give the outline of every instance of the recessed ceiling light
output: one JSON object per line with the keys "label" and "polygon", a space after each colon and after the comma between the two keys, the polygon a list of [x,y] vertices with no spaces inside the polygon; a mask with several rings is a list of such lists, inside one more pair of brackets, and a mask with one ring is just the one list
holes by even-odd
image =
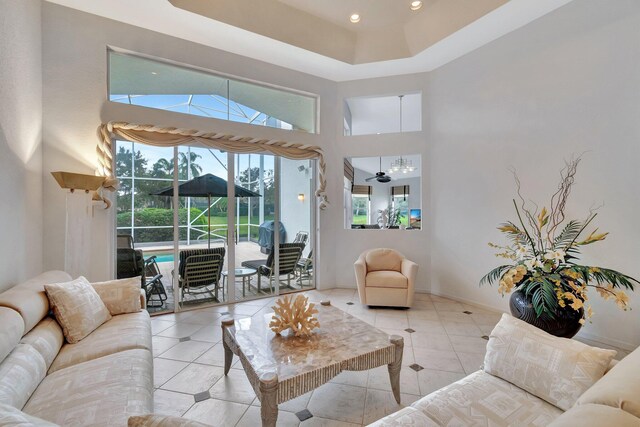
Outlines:
{"label": "recessed ceiling light", "polygon": [[360,20],[360,15],[356,13],[355,13],[350,16],[350,21],[353,23],[358,23]]}
{"label": "recessed ceiling light", "polygon": [[410,5],[411,10],[416,11],[420,9],[422,7],[423,3],[422,1],[412,1]]}
{"label": "recessed ceiling light", "polygon": [[154,71],[152,71],[151,74],[153,75],[157,75],[158,73]]}

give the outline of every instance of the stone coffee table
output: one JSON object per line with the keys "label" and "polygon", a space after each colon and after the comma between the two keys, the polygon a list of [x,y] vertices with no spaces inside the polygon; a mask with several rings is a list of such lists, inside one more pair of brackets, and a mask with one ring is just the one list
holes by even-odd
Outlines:
{"label": "stone coffee table", "polygon": [[304,394],[322,385],[343,371],[363,371],[387,364],[393,393],[396,401],[400,403],[399,379],[404,345],[403,338],[395,335],[391,336],[332,306],[327,301],[317,305],[320,326],[310,337],[278,336],[268,328],[273,313],[235,320],[228,318],[222,321],[223,344],[225,353],[225,376],[229,371],[234,353],[239,357],[249,381],[261,403],[262,426],[276,426],[279,404]]}

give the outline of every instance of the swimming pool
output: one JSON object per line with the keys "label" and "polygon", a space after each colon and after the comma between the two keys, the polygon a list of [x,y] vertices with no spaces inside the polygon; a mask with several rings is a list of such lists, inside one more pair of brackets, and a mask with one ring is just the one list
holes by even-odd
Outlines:
{"label": "swimming pool", "polygon": [[172,262],[174,261],[174,257],[173,253],[156,253],[150,252],[144,255],[145,260],[155,255],[156,257],[156,262],[161,263],[168,262]]}

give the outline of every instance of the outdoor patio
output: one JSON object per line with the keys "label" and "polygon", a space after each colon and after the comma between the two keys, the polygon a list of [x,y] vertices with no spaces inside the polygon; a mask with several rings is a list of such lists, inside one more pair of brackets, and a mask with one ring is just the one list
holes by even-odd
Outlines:
{"label": "outdoor patio", "polygon": [[[272,295],[268,286],[268,278],[262,278],[261,293],[257,289],[257,275],[247,277],[243,297],[243,284],[241,278],[236,278],[235,289],[235,302]],[[157,313],[169,311],[174,311],[175,302],[172,281],[173,261],[157,262],[162,276],[162,281],[167,293],[167,299],[161,307],[147,307],[149,313]],[[218,289],[218,297],[217,301],[207,293],[193,294],[184,293],[184,306],[190,308],[206,304],[229,303],[228,288],[229,284],[225,281],[224,286],[224,298],[222,289]],[[236,268],[240,268],[244,261],[263,259],[266,261],[268,255],[261,252],[258,244],[246,241],[237,243],[235,252]],[[281,289],[280,293],[292,292],[303,289],[311,289],[308,279],[304,279],[302,287],[297,278],[291,280],[291,289]],[[141,249],[146,253],[161,253],[172,254],[172,248],[165,246],[149,246]],[[207,249],[207,244],[199,243],[186,246],[181,246],[179,250],[192,249]],[[223,270],[227,270],[229,253],[227,248]],[[224,244],[213,241],[210,248],[220,247]],[[222,279],[220,286],[224,283]]]}

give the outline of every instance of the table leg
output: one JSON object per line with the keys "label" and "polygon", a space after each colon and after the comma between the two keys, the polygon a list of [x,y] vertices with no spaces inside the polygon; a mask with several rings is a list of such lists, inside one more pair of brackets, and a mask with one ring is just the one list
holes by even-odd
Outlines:
{"label": "table leg", "polygon": [[234,325],[234,319],[226,319],[222,321],[222,340],[224,351],[224,373],[226,377],[230,369],[232,363],[233,357],[233,353],[226,341],[225,329]]}
{"label": "table leg", "polygon": [[259,382],[261,397],[261,411],[262,427],[275,427],[278,415],[277,395],[278,385],[278,376],[274,373],[265,373],[260,377]]}
{"label": "table leg", "polygon": [[243,299],[246,295],[245,294],[245,292],[246,276],[243,276],[242,278],[243,294]]}
{"label": "table leg", "polygon": [[400,375],[403,352],[404,342],[402,337],[397,335],[390,336],[390,341],[395,347],[395,357],[394,361],[388,365],[388,368],[391,386],[394,397],[397,403],[400,404]]}

